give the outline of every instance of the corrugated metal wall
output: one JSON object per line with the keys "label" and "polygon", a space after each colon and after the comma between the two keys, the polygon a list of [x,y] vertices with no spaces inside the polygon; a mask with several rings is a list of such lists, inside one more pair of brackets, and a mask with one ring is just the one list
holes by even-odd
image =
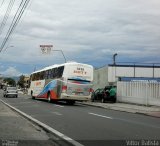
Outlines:
{"label": "corrugated metal wall", "polygon": [[141,82],[117,82],[117,101],[122,102],[133,103],[138,104],[149,105],[153,105],[160,106],[160,83]]}

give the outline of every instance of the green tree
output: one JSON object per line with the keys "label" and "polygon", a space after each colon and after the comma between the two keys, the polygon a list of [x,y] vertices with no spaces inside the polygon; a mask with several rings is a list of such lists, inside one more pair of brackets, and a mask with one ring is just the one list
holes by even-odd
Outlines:
{"label": "green tree", "polygon": [[16,86],[16,81],[14,79],[10,78],[5,78],[4,81],[5,82],[9,85],[12,86]]}
{"label": "green tree", "polygon": [[21,75],[19,80],[17,84],[22,88],[23,88],[25,87],[24,83],[25,85],[25,79],[24,81],[25,76],[23,75]]}

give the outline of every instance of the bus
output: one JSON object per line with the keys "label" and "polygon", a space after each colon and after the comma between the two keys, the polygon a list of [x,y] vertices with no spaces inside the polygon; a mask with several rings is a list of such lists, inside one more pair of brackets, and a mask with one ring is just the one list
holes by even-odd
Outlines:
{"label": "bus", "polygon": [[56,101],[65,101],[70,104],[74,104],[76,100],[77,101],[86,101],[91,99],[92,90],[93,78],[93,66],[86,64],[79,63],[75,62],[67,62],[67,63],[56,65],[56,64],[34,72],[30,75],[30,86],[28,92],[32,97],[34,99],[45,99],[49,101],[47,102]]}

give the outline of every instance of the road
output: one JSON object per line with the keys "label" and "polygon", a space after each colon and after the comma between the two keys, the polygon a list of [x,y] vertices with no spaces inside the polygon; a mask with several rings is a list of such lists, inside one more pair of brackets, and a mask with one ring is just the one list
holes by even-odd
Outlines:
{"label": "road", "polygon": [[29,96],[20,94],[18,98],[4,98],[1,90],[0,94],[0,98],[4,101],[16,108],[51,127],[73,139],[86,146],[97,146],[105,145],[110,142],[115,142],[115,140],[124,140],[123,143],[126,143],[126,140],[143,140],[141,139],[150,140],[160,140],[160,119],[143,115],[129,113],[110,110],[106,110],[106,109],[89,106],[84,105],[77,103],[73,106],[62,103],[49,103],[45,101],[41,100],[34,100]]}

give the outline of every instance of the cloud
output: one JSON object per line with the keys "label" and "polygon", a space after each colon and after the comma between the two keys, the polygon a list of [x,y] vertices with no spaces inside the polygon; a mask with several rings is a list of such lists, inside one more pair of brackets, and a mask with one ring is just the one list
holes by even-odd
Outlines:
{"label": "cloud", "polygon": [[15,70],[17,69],[13,67],[9,67],[9,68],[2,72],[0,73],[4,76],[8,76],[11,77],[15,76],[19,76],[23,73],[21,73],[17,70]]}
{"label": "cloud", "polygon": [[[52,52],[48,57],[41,54],[39,45],[44,44],[52,44],[54,49],[62,49],[68,61],[69,60],[74,60],[80,62],[87,62],[95,66],[100,66],[112,62],[112,56],[115,52],[118,53],[118,57],[119,61],[124,61],[128,62],[128,59],[148,62],[149,60],[153,61],[160,62],[159,55],[160,51],[159,50],[160,46],[159,42],[160,36],[160,28],[159,30],[160,22],[159,18],[160,16],[160,4],[159,0],[150,1],[142,0],[136,0],[132,1],[128,0],[72,0],[68,1],[64,0],[47,0],[43,1],[33,1],[24,16],[17,28],[9,43],[15,47],[9,48],[4,52],[0,54],[1,60],[4,62],[9,62],[12,64],[23,64],[26,73],[28,67],[28,73],[36,66],[40,67],[55,63],[64,63],[64,58],[60,52]],[[2,20],[4,14],[0,13],[0,19]],[[0,42],[4,39],[0,36]],[[2,10],[6,10],[4,6]],[[9,63],[7,67],[11,66]],[[13,12],[12,16],[14,16]]]}

